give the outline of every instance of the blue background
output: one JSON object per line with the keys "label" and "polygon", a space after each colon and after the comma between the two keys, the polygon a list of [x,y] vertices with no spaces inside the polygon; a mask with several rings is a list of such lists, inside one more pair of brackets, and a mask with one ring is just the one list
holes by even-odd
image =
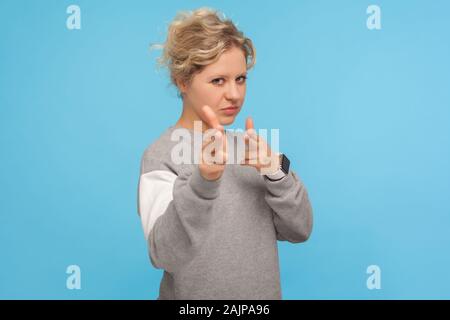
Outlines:
{"label": "blue background", "polygon": [[[246,103],[233,128],[243,128],[246,115],[254,116],[256,128],[280,128],[280,149],[289,155],[293,167],[306,184],[314,210],[314,231],[309,241],[301,245],[279,242],[283,299],[330,298],[385,299],[450,298],[450,232],[450,147],[450,40],[450,3],[446,1],[197,1],[75,1],[0,1],[0,252],[0,298],[49,299],[156,299],[162,271],[151,267],[137,210],[137,187],[142,151],[180,116],[181,104],[165,72],[157,72],[155,63],[160,51],[149,52],[149,43],[164,41],[166,26],[178,11],[208,6],[221,10],[253,40],[257,51],[257,64],[249,74]],[[366,9],[371,3],[381,6],[382,30],[368,30]],[[68,290],[66,268],[73,263],[81,267],[81,290]],[[68,30],[66,9],[71,3],[81,7],[81,30]],[[381,290],[368,290],[366,268],[373,263],[381,268]]]}

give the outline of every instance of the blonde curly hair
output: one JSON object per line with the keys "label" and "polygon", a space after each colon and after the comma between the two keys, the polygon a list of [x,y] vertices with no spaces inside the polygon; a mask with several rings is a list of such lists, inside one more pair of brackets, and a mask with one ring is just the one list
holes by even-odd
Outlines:
{"label": "blonde curly hair", "polygon": [[159,67],[166,67],[169,71],[172,84],[178,88],[178,96],[182,98],[178,86],[178,82],[189,84],[196,73],[200,72],[208,65],[217,61],[222,53],[234,46],[242,49],[244,53],[247,65],[247,70],[251,69],[256,63],[256,51],[251,40],[238,30],[235,24],[223,14],[216,10],[204,7],[191,11],[186,11],[178,12],[175,18],[170,24],[168,28],[166,41],[162,44],[152,44],[151,49],[159,48],[163,50],[162,55],[157,59]]}

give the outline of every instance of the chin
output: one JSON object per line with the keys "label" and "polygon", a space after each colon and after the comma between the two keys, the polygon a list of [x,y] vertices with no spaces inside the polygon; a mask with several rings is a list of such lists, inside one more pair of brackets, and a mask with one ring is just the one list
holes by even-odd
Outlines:
{"label": "chin", "polygon": [[228,125],[232,124],[235,120],[235,119],[234,115],[233,117],[224,117],[221,119],[220,120],[221,125]]}

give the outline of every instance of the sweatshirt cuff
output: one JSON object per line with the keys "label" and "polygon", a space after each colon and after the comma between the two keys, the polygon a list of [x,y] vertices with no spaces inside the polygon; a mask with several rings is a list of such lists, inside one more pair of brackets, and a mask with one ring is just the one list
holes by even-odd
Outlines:
{"label": "sweatshirt cuff", "polygon": [[219,194],[219,189],[221,178],[214,180],[208,180],[204,178],[201,174],[198,166],[195,166],[193,170],[192,174],[189,180],[190,185],[195,194],[201,198],[210,199],[216,199]]}
{"label": "sweatshirt cuff", "polygon": [[[264,176],[264,180],[266,183],[266,187],[270,192],[272,194],[275,196],[280,196],[284,194],[290,190],[295,184],[297,180],[294,178],[293,173],[291,170],[287,175],[282,178],[283,179],[273,181]],[[300,180],[299,183],[301,183]]]}

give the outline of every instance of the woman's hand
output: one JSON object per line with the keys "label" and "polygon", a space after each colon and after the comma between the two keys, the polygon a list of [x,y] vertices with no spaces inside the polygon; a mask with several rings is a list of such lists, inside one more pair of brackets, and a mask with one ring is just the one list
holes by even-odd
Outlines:
{"label": "woman's hand", "polygon": [[202,107],[202,119],[214,130],[207,130],[207,134],[203,134],[202,152],[201,152],[199,168],[201,175],[207,180],[217,180],[222,176],[228,156],[227,151],[227,138],[223,127],[220,123],[215,113],[209,106],[206,105]]}
{"label": "woman's hand", "polygon": [[273,173],[278,170],[280,165],[280,161],[279,154],[273,152],[265,140],[261,137],[257,135],[254,126],[252,118],[248,117],[246,120],[246,130],[244,136],[246,149],[245,152],[245,158],[240,164],[254,167],[261,175]]}

